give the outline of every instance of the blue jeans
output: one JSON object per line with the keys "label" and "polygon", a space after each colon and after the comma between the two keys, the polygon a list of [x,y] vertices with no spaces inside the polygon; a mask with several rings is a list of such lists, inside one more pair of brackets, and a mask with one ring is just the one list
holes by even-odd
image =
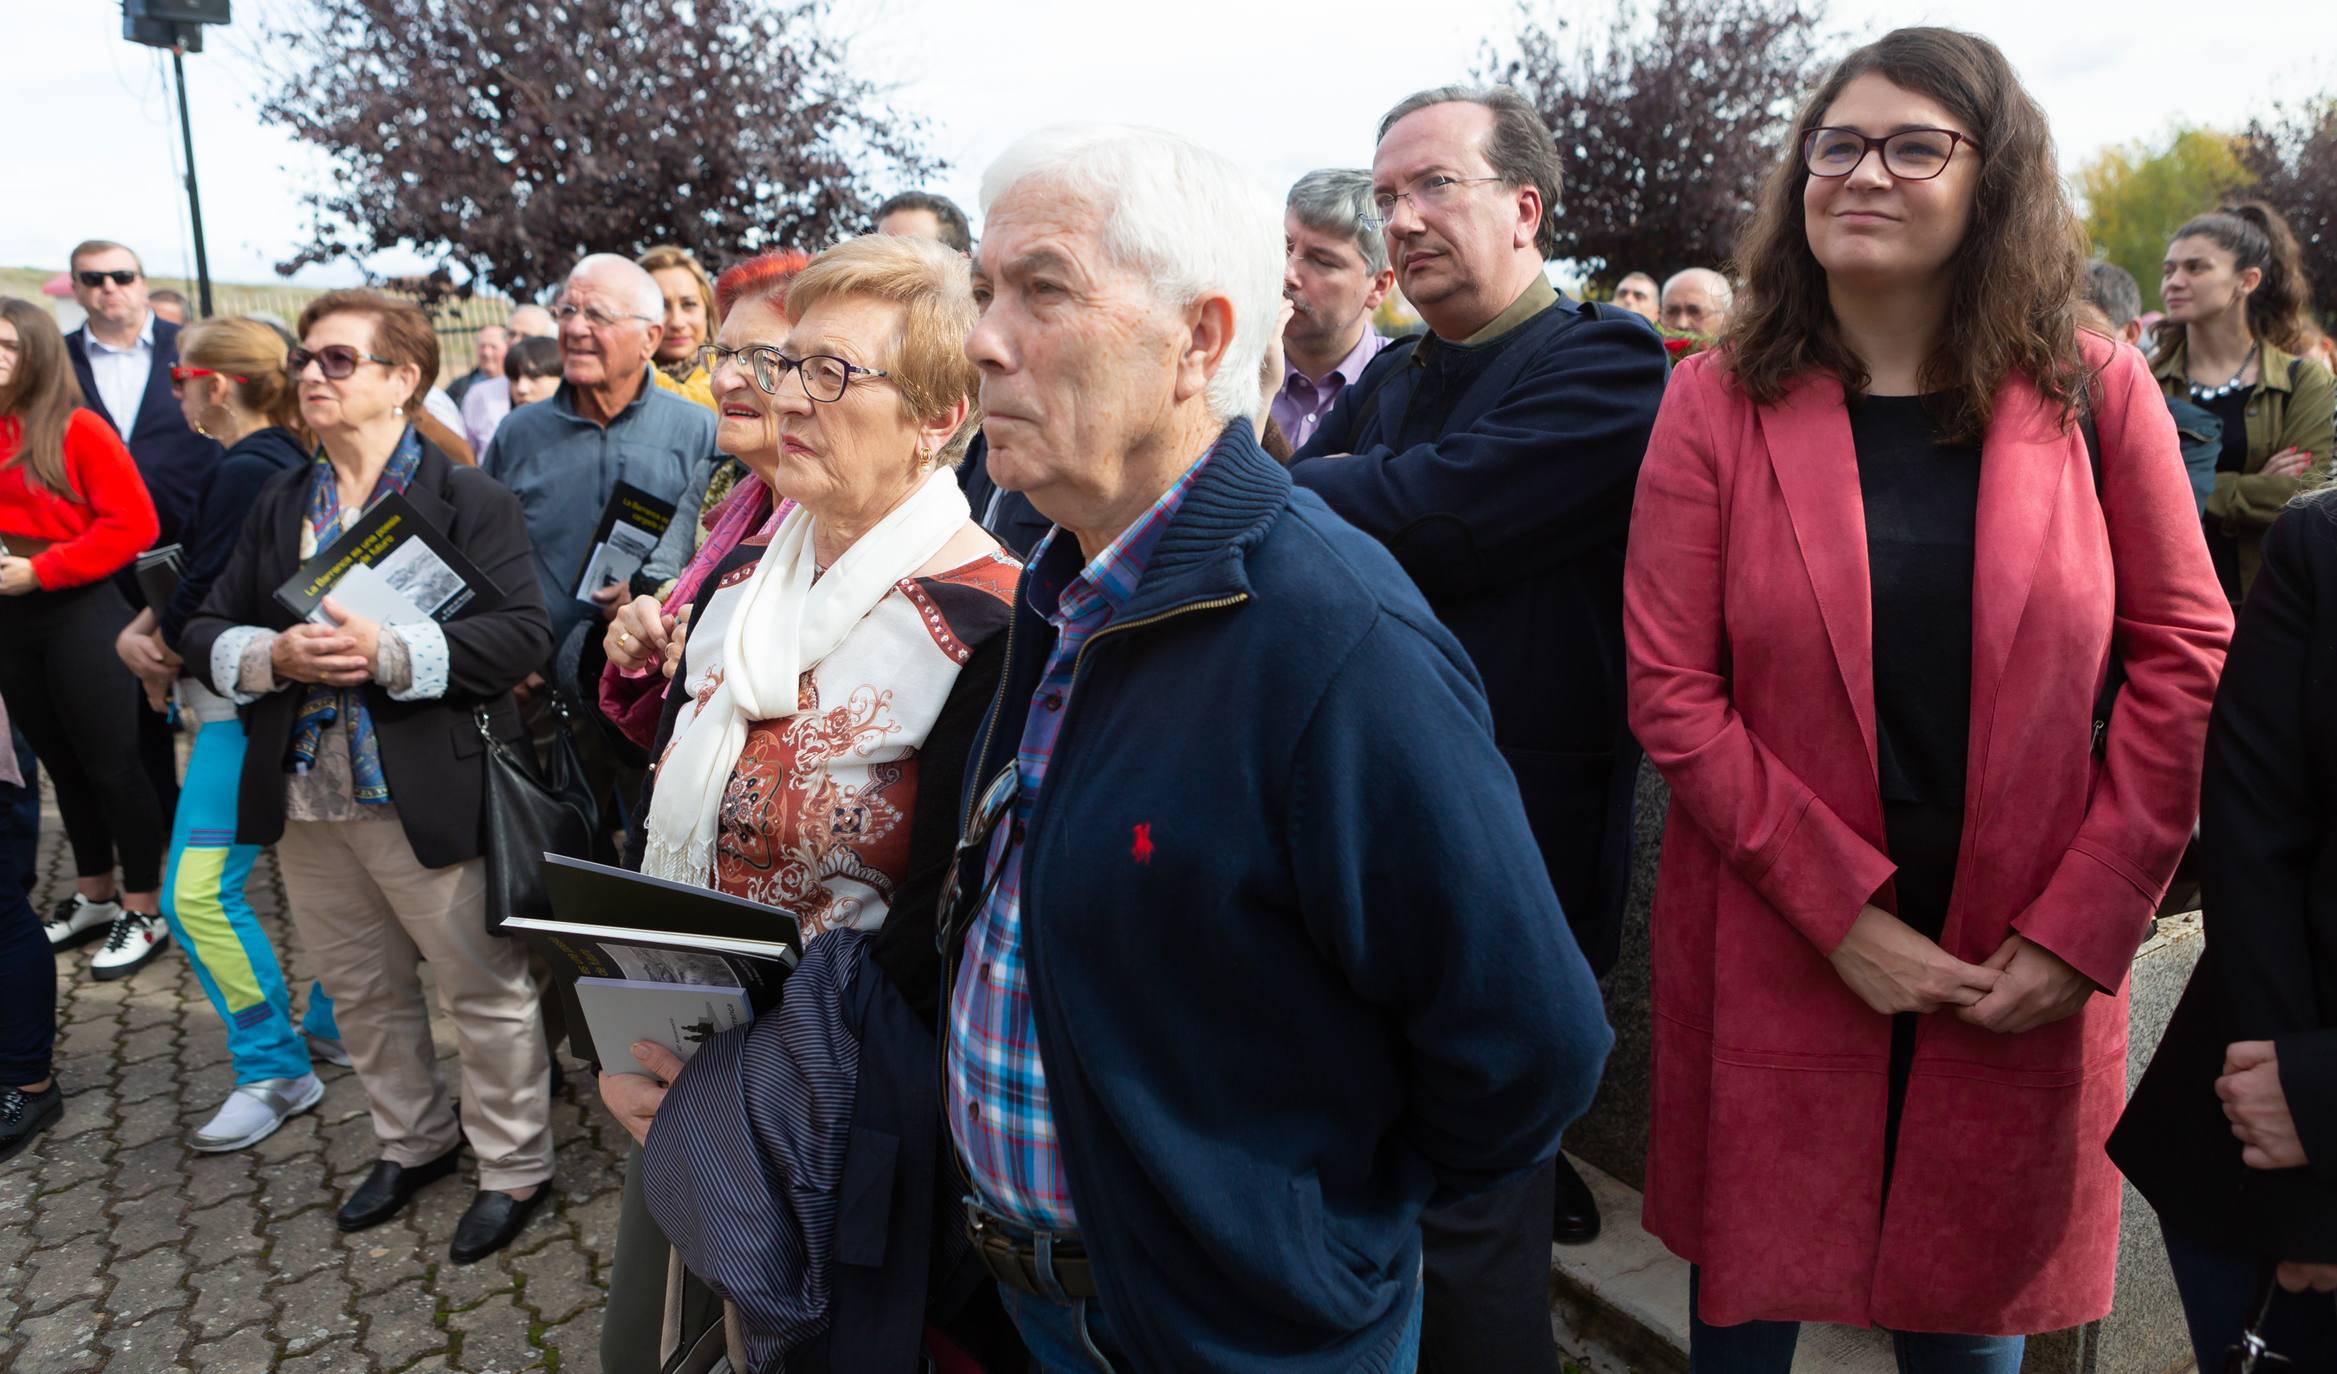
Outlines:
{"label": "blue jeans", "polygon": [[[1690,1281],[1691,1317],[1689,1374],[1788,1374],[1792,1366],[1801,1323],[1792,1321],[1757,1320],[1731,1326],[1709,1326],[1700,1318],[1699,1273],[1692,1266]],[[1891,1335],[1898,1374],[2019,1374],[2026,1338],[1893,1331]]]}
{"label": "blue jeans", "polygon": [[35,874],[40,811],[34,755],[20,733],[11,730],[0,746],[11,749],[27,782],[22,786],[0,784],[0,1088],[22,1087],[50,1076],[55,1036],[56,962],[38,914],[28,897]]}
{"label": "blue jeans", "polygon": [[[2216,1249],[2169,1229],[2162,1232],[2200,1370],[2215,1371],[2255,1314],[2271,1266],[2254,1254]],[[2276,1296],[2261,1333],[2272,1353],[2286,1357],[2298,1371],[2337,1369],[2337,1295],[2310,1292],[2298,1294],[2282,1291]]]}
{"label": "blue jeans", "polygon": [[[161,913],[227,1031],[228,1046],[238,1084],[304,1076],[312,1070],[308,1051],[291,1018],[291,997],[277,956],[244,891],[260,848],[235,843],[238,788],[247,741],[240,721],[232,718],[203,724],[198,729],[175,816],[161,897]],[[331,1001],[318,984],[310,990],[304,1030],[326,1038],[339,1038]]]}
{"label": "blue jeans", "polygon": [[[1001,1295],[1007,1311],[1030,1352],[1032,1374],[1115,1374],[1127,1364],[1100,1306],[1094,1300],[1068,1300],[1062,1303],[1028,1295],[1001,1286]],[[1397,1358],[1389,1367],[1388,1374],[1415,1374],[1421,1330],[1422,1289],[1415,1285],[1406,1323],[1401,1333]]]}

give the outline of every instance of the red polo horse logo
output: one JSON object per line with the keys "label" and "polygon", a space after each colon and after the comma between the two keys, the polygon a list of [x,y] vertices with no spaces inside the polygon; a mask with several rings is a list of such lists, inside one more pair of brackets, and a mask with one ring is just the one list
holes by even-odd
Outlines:
{"label": "red polo horse logo", "polygon": [[1131,848],[1131,856],[1136,863],[1149,866],[1154,850],[1150,823],[1139,823],[1133,826],[1133,840]]}

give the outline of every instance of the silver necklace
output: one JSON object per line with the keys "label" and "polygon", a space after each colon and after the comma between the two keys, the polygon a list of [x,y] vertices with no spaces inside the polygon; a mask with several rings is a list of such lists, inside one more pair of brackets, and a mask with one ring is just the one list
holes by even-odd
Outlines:
{"label": "silver necklace", "polygon": [[2210,404],[2222,399],[2239,388],[2242,379],[2254,364],[2261,347],[2259,342],[2250,352],[2234,375],[2223,384],[2212,387],[2205,386],[2195,381],[2189,383],[2190,394],[2195,402],[2202,404]]}

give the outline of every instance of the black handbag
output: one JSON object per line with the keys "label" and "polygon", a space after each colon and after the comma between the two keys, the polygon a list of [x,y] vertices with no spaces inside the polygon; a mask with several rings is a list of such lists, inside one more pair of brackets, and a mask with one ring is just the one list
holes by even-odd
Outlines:
{"label": "black handbag", "polygon": [[[514,916],[545,918],[551,914],[542,876],[544,854],[586,857],[592,844],[593,822],[567,791],[539,777],[524,745],[504,740],[494,733],[486,706],[475,709],[474,721],[484,744],[483,836],[487,876],[487,928],[491,934],[502,934],[505,921]],[[560,758],[562,742],[567,745],[568,766],[574,766],[574,747],[561,730],[555,741],[555,759]],[[581,790],[580,769],[572,774]]]}
{"label": "black handbag", "polygon": [[575,807],[585,820],[589,839],[589,851],[573,855],[612,864],[616,859],[593,787],[588,779],[577,740],[577,731],[593,727],[584,723],[582,709],[566,691],[559,691],[552,696],[553,732],[544,774],[547,787]]}

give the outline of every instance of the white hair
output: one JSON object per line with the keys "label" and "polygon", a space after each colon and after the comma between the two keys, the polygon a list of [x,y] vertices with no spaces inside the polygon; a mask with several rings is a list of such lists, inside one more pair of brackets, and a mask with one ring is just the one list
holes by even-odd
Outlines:
{"label": "white hair", "polygon": [[1153,129],[1119,125],[1057,125],[1025,136],[1006,149],[984,172],[979,201],[986,218],[998,201],[1025,181],[1041,181],[1093,206],[1101,214],[1103,247],[1120,264],[1145,276],[1160,301],[1180,309],[1208,295],[1221,294],[1232,303],[1234,331],[1206,390],[1210,412],[1221,421],[1257,414],[1262,396],[1261,372],[1284,286],[1281,201],[1225,157],[1179,136]]}
{"label": "white hair", "polygon": [[630,259],[611,253],[593,253],[579,260],[565,279],[571,285],[583,281],[594,281],[624,297],[629,297],[631,312],[661,324],[664,319],[665,305],[662,291],[652,276]]}
{"label": "white hair", "polygon": [[1710,297],[1715,307],[1725,315],[1733,309],[1733,287],[1724,275],[1712,269],[1700,267],[1692,267],[1676,273],[1663,283],[1659,298],[1668,297],[1673,287],[1684,282],[1694,283],[1702,286]]}

